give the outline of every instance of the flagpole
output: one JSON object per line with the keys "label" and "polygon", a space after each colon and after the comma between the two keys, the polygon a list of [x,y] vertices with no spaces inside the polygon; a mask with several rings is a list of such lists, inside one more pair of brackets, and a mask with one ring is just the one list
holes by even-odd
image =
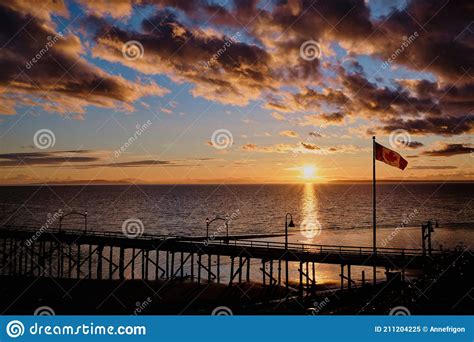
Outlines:
{"label": "flagpole", "polygon": [[374,263],[373,268],[373,280],[374,286],[376,283],[376,274],[375,257],[377,252],[376,249],[376,167],[375,169],[376,161],[376,149],[375,136],[372,137],[373,141],[373,190],[372,188],[373,196],[373,248],[373,252],[374,260],[373,258]]}

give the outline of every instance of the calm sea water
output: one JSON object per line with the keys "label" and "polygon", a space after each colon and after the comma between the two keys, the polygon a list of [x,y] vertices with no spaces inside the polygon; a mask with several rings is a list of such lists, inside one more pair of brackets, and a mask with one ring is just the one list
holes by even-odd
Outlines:
{"label": "calm sea water", "polygon": [[[48,214],[53,214],[60,209],[66,212],[73,210],[88,211],[89,229],[105,231],[120,231],[124,220],[136,217],[143,222],[146,233],[167,233],[181,235],[201,235],[205,233],[205,219],[226,214],[234,218],[230,226],[231,233],[251,233],[282,232],[284,227],[284,215],[291,212],[297,226],[317,224],[321,229],[319,237],[339,231],[355,230],[361,231],[372,226],[371,184],[298,184],[294,185],[225,185],[89,186],[16,186],[0,187],[0,224],[27,225],[44,225]],[[474,221],[473,199],[474,195],[474,183],[455,184],[451,183],[443,184],[425,183],[421,184],[382,184],[378,186],[377,218],[379,229],[394,228],[404,223],[408,226],[418,226],[427,219],[438,219],[443,229],[462,230],[472,228]],[[73,228],[81,228],[81,222],[71,217],[64,225]]]}
{"label": "calm sea water", "polygon": [[[290,242],[337,245],[372,246],[372,197],[370,184],[297,184],[293,185],[221,185],[91,186],[12,186],[0,187],[0,225],[21,225],[41,227],[49,217],[60,210],[66,213],[72,210],[88,212],[88,227],[92,230],[121,232],[123,222],[128,219],[140,219],[146,233],[203,236],[206,230],[206,217],[212,218],[218,215],[231,217],[230,234],[284,233],[284,217],[287,212],[291,213],[297,227],[291,230]],[[472,248],[474,240],[474,214],[473,205],[474,183],[454,184],[421,183],[417,184],[382,184],[378,186],[377,216],[378,220],[378,247],[420,248],[421,242],[420,224],[427,219],[438,219],[440,226],[433,235],[433,247],[453,248],[462,245]],[[319,265],[319,279],[328,283],[337,281],[337,271],[332,265]],[[82,221],[71,216],[62,227],[82,229]],[[220,227],[218,221],[210,227],[211,234]],[[405,228],[396,230],[400,225]]]}

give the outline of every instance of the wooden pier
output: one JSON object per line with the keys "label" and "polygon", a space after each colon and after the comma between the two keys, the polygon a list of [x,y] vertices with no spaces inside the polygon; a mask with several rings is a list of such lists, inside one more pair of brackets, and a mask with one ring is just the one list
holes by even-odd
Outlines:
{"label": "wooden pier", "polygon": [[[197,282],[212,282],[233,284],[252,281],[261,283],[265,286],[283,286],[295,288],[301,293],[314,291],[317,281],[318,264],[329,264],[340,265],[341,288],[355,286],[353,266],[364,266],[384,268],[388,278],[389,270],[396,270],[403,277],[406,269],[423,269],[427,263],[433,263],[439,258],[456,258],[456,253],[445,251],[431,251],[429,255],[424,254],[422,250],[410,249],[378,248],[375,255],[370,247],[295,244],[289,243],[287,250],[284,243],[237,237],[218,238],[210,240],[204,237],[167,236],[157,235],[143,235],[131,238],[116,232],[81,231],[71,230],[40,230],[22,227],[2,227],[0,231],[0,276],[14,276],[89,279],[140,279],[147,280],[170,279],[190,279]],[[291,283],[289,276],[290,269],[297,270],[299,278]],[[251,263],[260,265],[257,272],[251,268]],[[365,278],[364,271],[361,279]]]}

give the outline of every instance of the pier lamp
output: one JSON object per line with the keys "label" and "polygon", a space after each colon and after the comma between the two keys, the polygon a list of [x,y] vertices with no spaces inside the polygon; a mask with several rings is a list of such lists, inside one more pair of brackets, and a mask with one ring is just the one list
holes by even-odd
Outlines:
{"label": "pier lamp", "polygon": [[217,220],[220,220],[225,222],[227,236],[227,240],[229,236],[229,216],[224,217],[226,218],[219,217],[221,216],[216,216],[215,218],[211,220],[208,218],[206,218],[206,238],[209,238],[209,227],[211,223]]}
{"label": "pier lamp", "polygon": [[[289,249],[288,248],[288,227],[293,228],[295,227],[295,225],[293,221],[292,214],[288,213],[287,213],[285,217],[285,250]],[[290,222],[288,224],[288,217],[290,218]]]}
{"label": "pier lamp", "polygon": [[62,214],[62,212],[59,217],[59,232],[63,231],[62,230],[62,221],[67,217],[73,215],[78,215],[84,217],[84,223],[85,231],[83,232],[87,232],[87,217],[88,213],[87,210],[83,213],[81,213],[76,211],[72,211],[66,214]]}
{"label": "pier lamp", "polygon": [[87,218],[88,212],[87,209],[84,213],[85,223],[85,232],[87,232]]}

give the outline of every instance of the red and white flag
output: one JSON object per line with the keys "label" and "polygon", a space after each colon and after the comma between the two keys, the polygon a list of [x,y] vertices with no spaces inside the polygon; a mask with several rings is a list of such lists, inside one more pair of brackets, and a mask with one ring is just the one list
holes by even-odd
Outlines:
{"label": "red and white flag", "polygon": [[387,164],[398,168],[402,170],[404,170],[408,164],[407,160],[404,159],[400,154],[381,145],[376,142],[375,143],[375,147],[376,151],[375,152],[376,160],[382,161],[383,162]]}

